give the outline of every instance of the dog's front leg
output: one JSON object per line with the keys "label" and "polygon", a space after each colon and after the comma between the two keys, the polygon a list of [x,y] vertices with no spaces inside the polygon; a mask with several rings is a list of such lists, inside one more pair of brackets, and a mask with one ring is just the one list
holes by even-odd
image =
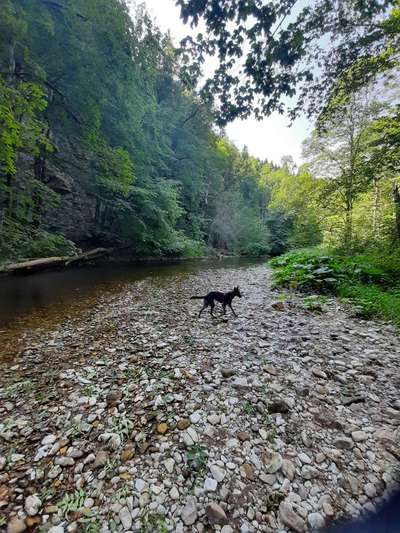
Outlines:
{"label": "dog's front leg", "polygon": [[238,316],[235,312],[231,304],[229,306],[234,316],[237,317]]}

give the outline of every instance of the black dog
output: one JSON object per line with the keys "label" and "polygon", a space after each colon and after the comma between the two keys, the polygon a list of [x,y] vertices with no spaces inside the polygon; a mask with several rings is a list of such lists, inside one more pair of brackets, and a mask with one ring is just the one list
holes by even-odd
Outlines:
{"label": "black dog", "polygon": [[189,299],[204,299],[203,306],[198,315],[200,319],[200,317],[202,312],[209,306],[210,308],[210,313],[214,318],[213,312],[215,305],[215,301],[221,303],[223,308],[223,314],[227,313],[226,312],[226,306],[229,306],[231,310],[235,317],[237,317],[237,315],[232,307],[232,301],[237,295],[240,299],[242,296],[239,289],[239,285],[232,290],[232,291],[225,293],[217,291],[210,292],[205,296],[193,296]]}

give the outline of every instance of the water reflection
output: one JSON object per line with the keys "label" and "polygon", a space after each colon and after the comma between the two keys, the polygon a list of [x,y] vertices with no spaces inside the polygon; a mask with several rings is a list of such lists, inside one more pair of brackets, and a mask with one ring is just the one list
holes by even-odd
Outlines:
{"label": "water reflection", "polygon": [[110,264],[67,270],[53,271],[23,276],[17,276],[0,278],[0,328],[4,334],[5,329],[14,326],[15,322],[30,316],[43,319],[61,312],[66,313],[73,312],[76,306],[89,306],[93,303],[93,299],[106,292],[115,292],[123,289],[125,285],[148,277],[161,278],[180,275],[184,276],[202,269],[236,267],[243,267],[261,263],[261,259],[235,258],[221,260],[187,261],[180,261],[157,263],[147,263],[123,265]]}

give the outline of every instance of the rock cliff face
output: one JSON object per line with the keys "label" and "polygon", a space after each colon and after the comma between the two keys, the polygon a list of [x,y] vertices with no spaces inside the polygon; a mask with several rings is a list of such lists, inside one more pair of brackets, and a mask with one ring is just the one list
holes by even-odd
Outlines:
{"label": "rock cliff face", "polygon": [[[59,136],[52,140],[55,150],[45,162],[43,182],[58,195],[58,202],[44,202],[42,220],[45,229],[52,232],[62,233],[67,238],[79,244],[86,242],[95,242],[99,237],[100,231],[96,219],[96,199],[93,188],[94,175],[89,154],[81,148],[78,139],[74,140]],[[33,160],[24,162],[23,173],[33,173]]]}

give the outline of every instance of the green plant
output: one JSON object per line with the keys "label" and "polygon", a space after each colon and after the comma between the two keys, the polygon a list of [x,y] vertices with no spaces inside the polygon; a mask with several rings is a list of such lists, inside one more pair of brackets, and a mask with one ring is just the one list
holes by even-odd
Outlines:
{"label": "green plant", "polygon": [[79,489],[72,493],[66,494],[62,500],[58,502],[57,507],[61,510],[63,514],[66,519],[70,512],[74,512],[78,511],[84,507],[85,500],[88,498],[88,494],[82,489]]}
{"label": "green plant", "polygon": [[305,309],[311,312],[318,313],[322,313],[327,302],[326,298],[322,296],[313,295],[311,296],[305,297],[302,302],[304,309]]}
{"label": "green plant", "polygon": [[113,417],[112,422],[112,432],[118,434],[123,441],[130,435],[133,429],[134,425],[133,421],[123,415],[119,417]]}
{"label": "green plant", "polygon": [[155,514],[150,513],[145,516],[143,522],[143,530],[142,528],[143,533],[168,533],[168,529],[165,517],[161,515]]}
{"label": "green plant", "polygon": [[208,453],[206,447],[200,444],[196,444],[189,447],[186,452],[186,460],[188,465],[199,474],[200,474],[206,470],[208,458]]}
{"label": "green plant", "polygon": [[55,496],[56,492],[56,491],[53,487],[49,486],[44,486],[41,491],[40,494],[40,499],[42,502],[50,500]]}
{"label": "green plant", "polygon": [[20,394],[26,394],[30,392],[35,389],[35,385],[32,381],[28,380],[23,381],[15,383],[9,386],[4,390],[3,394],[4,396],[9,398],[13,398]]}
{"label": "green plant", "polygon": [[[99,533],[101,526],[101,522],[99,514],[99,507],[93,507],[89,510],[85,508],[85,514],[80,518],[79,518],[78,522],[82,527],[78,530],[86,533]],[[91,495],[94,497],[94,494]]]}
{"label": "green plant", "polygon": [[[343,298],[353,304],[357,314],[365,318],[379,317],[389,319],[400,326],[400,256],[398,252],[390,253],[381,253],[357,255],[348,257],[318,249],[307,249],[293,252],[274,259],[270,263],[274,270],[274,278],[276,286],[287,286],[306,292],[332,293]],[[317,304],[317,296],[311,296],[303,300],[306,309],[319,311],[319,305],[323,309],[324,300],[320,296]]]}
{"label": "green plant", "polygon": [[247,401],[243,403],[243,410],[246,414],[250,415],[254,415],[256,413],[256,409],[253,404]]}
{"label": "green plant", "polygon": [[121,465],[121,459],[118,457],[108,458],[104,466],[104,470],[107,474],[116,472],[116,471]]}
{"label": "green plant", "polygon": [[131,495],[132,493],[132,488],[128,486],[130,485],[125,484],[120,488],[112,494],[111,499],[114,502],[118,502],[125,499]]}

